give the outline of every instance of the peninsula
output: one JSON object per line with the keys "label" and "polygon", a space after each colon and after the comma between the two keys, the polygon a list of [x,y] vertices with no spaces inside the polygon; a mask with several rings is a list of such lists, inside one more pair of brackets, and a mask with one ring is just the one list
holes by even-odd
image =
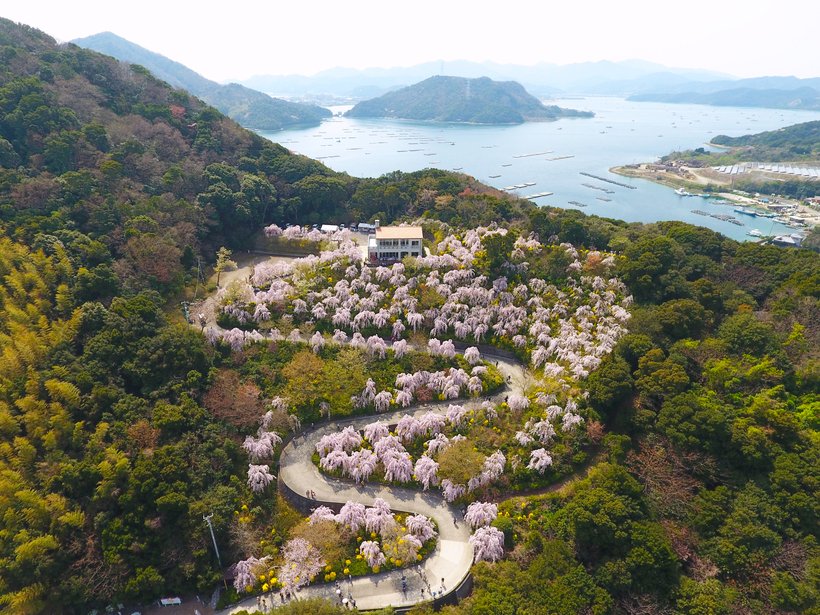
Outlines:
{"label": "peninsula", "polygon": [[518,124],[528,121],[551,121],[567,117],[592,117],[594,113],[544,105],[515,81],[498,82],[485,77],[475,79],[447,76],[435,76],[410,86],[358,104],[345,114],[352,117],[373,117],[480,124]]}
{"label": "peninsula", "polygon": [[682,196],[690,195],[689,191],[710,193],[747,204],[752,204],[744,194],[776,195],[788,199],[788,204],[794,207],[803,223],[808,226],[820,224],[817,197],[820,192],[820,120],[793,125],[772,131],[737,137],[718,135],[709,144],[719,150],[711,151],[703,147],[668,154],[656,162],[614,167],[611,171],[622,175],[641,178],[677,188]]}

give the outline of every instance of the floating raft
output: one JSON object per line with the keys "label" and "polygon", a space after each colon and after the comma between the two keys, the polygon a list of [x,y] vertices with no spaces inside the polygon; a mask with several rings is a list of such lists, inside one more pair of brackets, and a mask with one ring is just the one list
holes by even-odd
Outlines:
{"label": "floating raft", "polygon": [[541,193],[537,193],[523,197],[522,198],[526,199],[531,200],[544,197],[553,195],[555,193],[551,192],[539,192]]}
{"label": "floating raft", "polygon": [[589,173],[585,172],[580,172],[580,174],[601,181],[622,187],[630,189],[635,189],[638,187],[612,180]]}
{"label": "floating raft", "polygon": [[513,155],[513,158],[522,158],[531,157],[549,154],[549,153],[553,153],[553,151],[544,151],[542,152],[531,153],[525,154]]}

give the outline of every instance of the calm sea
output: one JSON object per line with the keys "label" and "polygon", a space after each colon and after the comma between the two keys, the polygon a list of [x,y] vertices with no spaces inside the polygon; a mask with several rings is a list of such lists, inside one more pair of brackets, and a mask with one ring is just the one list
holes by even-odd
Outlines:
{"label": "calm sea", "polygon": [[[769,220],[733,213],[733,206],[714,204],[714,200],[676,195],[673,190],[647,181],[620,177],[607,171],[615,165],[651,161],[671,151],[699,147],[718,134],[737,136],[820,119],[820,112],[630,102],[620,98],[594,97],[547,102],[596,113],[593,119],[566,119],[548,123],[529,123],[513,126],[480,126],[373,119],[355,119],[336,116],[315,127],[260,134],[296,152],[321,160],[330,168],[363,177],[378,176],[394,170],[413,171],[429,167],[461,171],[499,189],[525,183],[533,184],[513,191],[521,197],[549,191],[553,195],[535,199],[536,204],[572,208],[584,204],[583,212],[632,221],[681,220],[713,229],[736,239],[749,239],[746,233],[755,227],[765,234],[795,232]],[[744,227],[692,213],[696,209],[735,215]],[[636,187],[629,189],[583,176],[582,171]],[[342,112],[350,107],[338,107],[333,112]]]}

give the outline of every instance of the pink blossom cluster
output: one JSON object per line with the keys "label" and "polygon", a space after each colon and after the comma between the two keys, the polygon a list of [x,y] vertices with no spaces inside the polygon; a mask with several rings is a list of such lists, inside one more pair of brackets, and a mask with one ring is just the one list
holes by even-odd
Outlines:
{"label": "pink blossom cluster", "polygon": [[530,455],[530,460],[528,466],[528,468],[541,474],[543,474],[546,469],[552,465],[552,458],[544,448],[540,448],[532,451]]}
{"label": "pink blossom cluster", "polygon": [[368,565],[372,568],[380,567],[386,563],[386,558],[382,552],[379,543],[375,541],[363,541],[359,546],[359,551],[364,558]]}
{"label": "pink blossom cluster", "polygon": [[325,563],[319,550],[306,540],[302,538],[294,538],[285,543],[282,549],[283,563],[279,570],[278,578],[283,591],[292,591],[309,584],[322,569]]}
{"label": "pink blossom cluster", "polygon": [[470,536],[469,541],[473,546],[474,550],[474,559],[476,562],[481,561],[487,561],[494,562],[499,560],[503,557],[504,535],[501,531],[494,527],[480,527]]}
{"label": "pink blossom cluster", "polygon": [[238,592],[243,592],[248,591],[256,585],[258,571],[263,567],[269,558],[265,557],[262,558],[250,557],[246,559],[238,561],[234,566],[234,586]]}
{"label": "pink blossom cluster", "polygon": [[254,493],[259,493],[265,490],[265,488],[275,480],[275,478],[269,471],[269,466],[265,464],[249,464],[248,473],[248,485]]}
{"label": "pink blossom cluster", "polygon": [[464,516],[464,520],[473,528],[489,526],[498,516],[498,508],[496,504],[488,502],[480,502],[476,501],[468,505],[467,510]]}
{"label": "pink blossom cluster", "polygon": [[[258,267],[251,281],[258,286],[272,279],[270,288],[256,292],[253,301],[290,306],[294,313],[332,322],[335,328],[357,332],[368,326],[387,331],[395,339],[400,339],[407,331],[424,329],[431,335],[430,351],[448,357],[455,355],[454,344],[442,336],[479,342],[492,338],[505,339],[528,352],[533,366],[545,369],[545,375],[554,378],[584,378],[612,348],[625,329],[630,299],[618,279],[604,277],[614,264],[612,256],[593,251],[582,254],[568,243],[561,246],[573,260],[566,288],[560,289],[536,277],[513,286],[503,277],[492,281],[475,273],[472,263],[486,236],[505,233],[504,229],[480,228],[466,232],[463,237],[447,236],[438,246],[439,254],[417,259],[411,276],[402,263],[372,270],[362,262],[353,245],[346,244],[334,250],[295,261],[287,267]],[[535,236],[517,239],[508,269],[527,277],[527,258],[543,249]],[[419,294],[424,287],[447,298],[442,306],[420,309]],[[345,274],[331,287],[322,272],[327,267]],[[374,340],[366,348],[379,356],[386,347]],[[471,363],[475,354],[471,347],[465,355]],[[254,319],[269,318],[262,310]],[[299,234],[303,231],[287,229],[284,233]]]}

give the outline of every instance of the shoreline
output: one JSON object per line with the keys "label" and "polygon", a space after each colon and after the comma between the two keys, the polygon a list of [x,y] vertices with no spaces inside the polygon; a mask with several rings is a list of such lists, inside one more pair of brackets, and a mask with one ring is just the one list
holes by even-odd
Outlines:
{"label": "shoreline", "polygon": [[[741,194],[728,184],[721,186],[720,183],[698,174],[696,169],[685,167],[681,168],[682,172],[688,174],[691,178],[683,177],[674,173],[648,168],[646,162],[638,165],[620,165],[609,168],[610,172],[620,176],[641,179],[645,180],[674,189],[682,188],[688,191],[702,192],[707,184],[717,185],[722,191],[709,193],[716,197],[722,198],[744,206],[754,206],[763,210],[770,211],[765,204],[752,197]],[[820,225],[820,211],[812,208],[800,200],[780,196],[777,202],[795,207],[799,215],[805,219],[805,225],[802,230],[808,232]]]}

